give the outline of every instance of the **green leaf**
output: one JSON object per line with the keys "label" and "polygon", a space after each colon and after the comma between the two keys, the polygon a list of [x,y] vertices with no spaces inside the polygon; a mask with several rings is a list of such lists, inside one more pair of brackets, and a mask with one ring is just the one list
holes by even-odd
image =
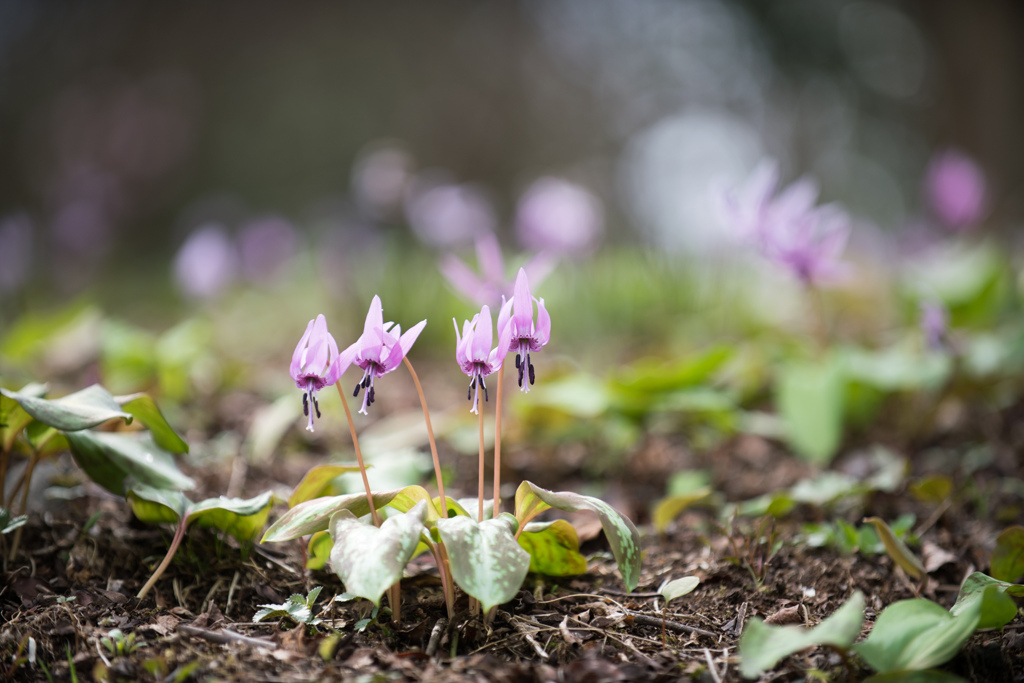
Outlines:
{"label": "green leaf", "polygon": [[947,354],[935,353],[922,353],[909,343],[902,343],[883,350],[873,350],[854,348],[845,350],[845,369],[847,378],[887,392],[906,390],[926,390],[938,388],[948,377],[952,369],[952,360]]}
{"label": "green leaf", "polygon": [[698,577],[690,576],[666,582],[658,591],[665,600],[666,604],[675,599],[686,595],[690,593],[696,588],[700,581]]}
{"label": "green leaf", "polygon": [[360,471],[358,465],[321,465],[312,468],[307,472],[288,498],[288,507],[293,508],[298,504],[318,497],[339,495],[340,491],[331,485],[333,480],[341,474]]}
{"label": "green leaf", "polygon": [[162,489],[190,490],[195,487],[194,481],[180,472],[174,463],[173,456],[158,447],[149,434],[108,433],[87,431],[65,432],[75,461],[94,481],[116,495],[125,495],[125,479],[130,476],[138,483]]}
{"label": "green leaf", "polygon": [[329,532],[325,531],[315,533],[311,536],[307,548],[307,555],[306,568],[313,570],[318,570],[322,569],[327,565],[333,545]]}
{"label": "green leaf", "polygon": [[1014,619],[1017,613],[1016,605],[1010,595],[1019,596],[1024,595],[1024,586],[997,580],[980,572],[974,572],[963,583],[956,601],[950,611],[950,615],[957,616],[970,611],[974,607],[974,603],[980,601],[980,614],[977,629],[994,628],[1001,628]]}
{"label": "green leaf", "polygon": [[181,491],[176,490],[162,489],[135,483],[129,483],[126,497],[131,505],[134,514],[141,521],[151,524],[158,524],[162,523],[177,524],[188,512],[191,502]]}
{"label": "green leaf", "polygon": [[193,505],[189,511],[188,522],[203,527],[218,529],[232,536],[244,544],[251,543],[265,525],[274,501],[273,493],[268,491],[249,499],[231,498],[221,496],[205,500]]}
{"label": "green leaf", "polygon": [[401,579],[403,572],[419,541],[427,514],[427,502],[421,501],[408,512],[389,517],[379,528],[360,522],[349,510],[342,510],[334,514],[330,521],[330,533],[334,543],[331,555],[332,567],[344,584],[346,591],[369,600],[379,607],[381,597],[386,590]]}
{"label": "green leaf", "polygon": [[663,532],[671,522],[685,510],[693,505],[708,499],[712,492],[711,487],[704,487],[685,494],[668,496],[658,501],[651,513],[653,524],[658,532]]}
{"label": "green leaf", "polygon": [[777,378],[776,391],[776,406],[784,422],[787,441],[798,455],[816,464],[826,464],[831,461],[840,445],[843,430],[844,390],[845,377],[839,362],[833,358],[822,362],[792,362],[782,367]]}
{"label": "green leaf", "polygon": [[1004,530],[996,539],[996,545],[991,558],[990,569],[993,578],[1003,581],[1015,581],[1024,575],[1024,527],[1018,526],[1011,526]]}
{"label": "green leaf", "polygon": [[820,645],[828,645],[845,650],[849,648],[859,635],[863,621],[865,600],[863,594],[857,590],[848,601],[833,614],[811,629],[795,626],[769,626],[759,619],[752,619],[744,630],[739,643],[739,654],[741,658],[740,671],[745,678],[754,678],[772,668],[785,657],[809,647]]}
{"label": "green leaf", "polygon": [[283,604],[268,604],[260,605],[261,609],[254,614],[252,621],[256,623],[268,618],[287,618],[297,623],[316,626],[322,623],[321,619],[313,617],[312,610],[323,587],[318,586],[310,590],[308,597],[304,598],[301,594],[293,594]]}
{"label": "green leaf", "polygon": [[518,526],[517,520],[506,512],[496,518],[478,522],[469,517],[459,516],[438,520],[437,527],[441,539],[449,554],[453,579],[465,592],[479,600],[485,613],[495,606],[506,603],[513,598],[521,586],[530,567],[531,557],[517,542],[513,535]]}
{"label": "green leaf", "polygon": [[23,526],[27,523],[27,516],[23,515],[12,518],[10,510],[0,507],[0,535],[5,535]]}
{"label": "green leaf", "polygon": [[639,532],[630,520],[600,499],[570,492],[553,492],[542,488],[528,481],[524,481],[517,490],[516,497],[515,516],[520,525],[524,525],[539,513],[551,508],[572,512],[583,510],[589,510],[597,513],[628,591],[632,591],[638,583],[641,560]]}
{"label": "green leaf", "polygon": [[885,521],[877,517],[870,517],[863,520],[874,527],[890,558],[900,566],[907,574],[916,579],[922,579],[926,574],[925,567],[901,539],[896,536]]}
{"label": "green leaf", "polygon": [[534,408],[543,407],[555,409],[572,416],[584,419],[597,417],[607,410],[611,400],[605,384],[589,374],[578,373],[540,385],[535,391],[535,396],[531,396],[531,403]]}
{"label": "green leaf", "polygon": [[97,383],[82,390],[55,400],[49,400],[29,394],[0,389],[1,394],[17,402],[27,413],[40,422],[63,431],[77,431],[91,428],[112,419],[120,418],[130,425],[133,417],[122,410],[109,392]]}
{"label": "green leaf", "polygon": [[854,650],[874,669],[880,673],[910,670],[924,670],[943,664],[954,656],[977,627],[981,614],[982,600],[973,600],[966,604],[963,611],[954,616],[937,604],[925,599],[912,599],[895,602],[882,612],[866,640],[854,646]]}
{"label": "green leaf", "polygon": [[518,539],[519,545],[530,554],[529,571],[550,576],[568,576],[586,573],[587,567],[586,559],[579,553],[579,540],[575,528],[565,520],[558,520],[551,522],[533,522],[526,525]]}
{"label": "green leaf", "polygon": [[[261,542],[283,542],[329,529],[331,516],[340,511],[347,510],[359,517],[370,513],[365,491],[337,496],[316,498],[299,504],[289,510],[267,529]],[[390,491],[373,493],[374,503],[377,509],[387,505],[405,489],[398,489]]]}
{"label": "green leaf", "polygon": [[165,450],[172,453],[187,453],[189,449],[188,445],[171,427],[155,402],[148,394],[142,393],[131,394],[131,395],[115,397],[115,401],[120,405],[122,410],[137,418],[150,430],[156,443]]}
{"label": "green leaf", "polygon": [[[7,397],[5,392],[0,397],[0,444],[5,451],[9,451],[12,447],[17,436],[33,419],[15,399]],[[43,384],[32,383],[24,387],[18,393],[24,396],[40,398],[45,395],[47,387]]]}
{"label": "green leaf", "polygon": [[613,386],[643,393],[661,393],[695,386],[705,382],[729,360],[735,355],[732,346],[716,346],[690,356],[667,363],[659,359],[640,360],[616,374],[612,381]]}

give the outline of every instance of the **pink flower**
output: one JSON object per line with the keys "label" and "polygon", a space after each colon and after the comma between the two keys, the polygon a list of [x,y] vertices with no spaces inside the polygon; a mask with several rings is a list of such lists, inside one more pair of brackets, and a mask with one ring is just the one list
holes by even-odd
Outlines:
{"label": "pink flower", "polygon": [[[519,372],[518,382],[521,389],[526,393],[535,381],[535,371],[530,358],[530,354],[539,350],[548,343],[550,337],[551,319],[545,308],[543,298],[537,299],[532,296],[526,272],[521,268],[518,273],[515,283],[513,298],[503,304],[498,316],[499,346],[498,356],[502,361],[506,354],[512,351],[516,352],[516,367]],[[534,325],[533,303],[537,302],[537,321]],[[524,376],[528,376],[528,383],[524,382]]]}
{"label": "pink flower", "polygon": [[948,227],[959,230],[967,230],[978,224],[984,217],[988,209],[985,177],[981,169],[971,158],[960,152],[953,150],[948,150],[935,156],[929,165],[925,182],[926,195],[932,211],[939,220]]}
{"label": "pink flower", "polygon": [[[486,233],[476,238],[475,244],[479,274],[475,272],[463,261],[451,253],[440,260],[439,269],[455,290],[476,304],[499,305],[504,298],[511,296],[513,290],[512,282],[506,279],[504,259],[499,241],[493,233]],[[534,256],[523,266],[531,279],[537,284],[544,280],[557,263],[557,258],[549,251]]]}
{"label": "pink flower", "polygon": [[543,177],[534,182],[517,203],[516,227],[521,243],[529,249],[571,256],[588,254],[595,247],[603,230],[604,216],[602,204],[596,196],[583,187],[562,179],[553,177]]}
{"label": "pink flower", "polygon": [[299,389],[303,390],[303,400],[304,414],[309,417],[307,429],[313,432],[313,412],[319,419],[320,413],[315,393],[335,383],[348,365],[343,366],[339,361],[339,351],[336,341],[328,331],[325,317],[320,313],[315,320],[310,320],[304,333],[294,351],[290,367],[290,374]]}
{"label": "pink flower", "polygon": [[490,348],[493,339],[492,320],[489,307],[485,304],[479,313],[473,316],[472,321],[464,321],[462,335],[460,336],[457,321],[453,318],[457,339],[456,358],[462,369],[471,379],[466,399],[472,401],[471,413],[478,413],[479,393],[482,387],[486,402],[488,398],[485,377],[491,374],[501,367],[503,357],[507,352],[510,339],[511,327],[506,324],[504,337],[500,338],[498,347]]}
{"label": "pink flower", "polygon": [[374,381],[397,368],[413,345],[428,321],[424,320],[402,334],[400,326],[390,322],[384,324],[381,300],[376,294],[371,303],[365,322],[363,335],[342,353],[338,363],[341,368],[338,377],[353,363],[363,369],[363,376],[353,392],[353,396],[358,396],[360,389],[365,389],[363,403],[359,412],[366,415],[367,409],[375,400]]}

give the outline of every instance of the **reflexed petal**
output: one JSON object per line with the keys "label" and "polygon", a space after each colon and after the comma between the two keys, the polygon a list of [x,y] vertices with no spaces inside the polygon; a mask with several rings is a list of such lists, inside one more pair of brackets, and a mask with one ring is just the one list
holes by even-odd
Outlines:
{"label": "reflexed petal", "polygon": [[784,222],[794,220],[812,209],[819,193],[818,185],[813,179],[804,177],[794,182],[778,195],[772,203],[773,220]]}
{"label": "reflexed petal", "polygon": [[428,321],[424,320],[405,332],[397,343],[392,348],[390,354],[386,360],[382,363],[385,368],[385,373],[393,371],[402,361],[415,342],[420,333]]}
{"label": "reflexed petal", "polygon": [[505,284],[504,262],[500,244],[496,236],[492,233],[487,233],[477,238],[475,245],[479,268],[485,280],[500,285]]}
{"label": "reflexed petal", "polygon": [[309,374],[322,375],[326,369],[328,364],[328,345],[325,338],[314,338],[309,348],[303,368],[304,374],[309,375]]}
{"label": "reflexed petal", "polygon": [[439,269],[454,289],[475,303],[484,303],[489,300],[491,293],[491,287],[480,278],[460,259],[452,255],[446,255],[439,264]]}
{"label": "reflexed petal", "polygon": [[558,256],[551,252],[545,251],[537,254],[530,258],[523,267],[526,273],[529,282],[534,286],[538,286],[547,278],[557,265],[559,260]]}
{"label": "reflexed petal", "polygon": [[[502,325],[502,317],[500,314],[498,325],[499,338],[497,348],[497,358],[502,362],[509,351],[512,343],[512,322],[506,314],[504,317],[504,325]],[[503,314],[506,310],[506,306],[503,306],[502,310]]]}
{"label": "reflexed petal", "polygon": [[516,278],[513,297],[513,316],[516,326],[516,332],[520,335],[529,334],[532,327],[533,313],[533,303],[528,280],[525,270],[521,268]]}
{"label": "reflexed petal", "polygon": [[497,327],[500,337],[504,328],[509,327],[511,313],[513,302],[512,300],[505,300],[503,296],[502,300],[503,302],[499,312],[497,323]]}
{"label": "reflexed petal", "polygon": [[301,360],[314,325],[314,320],[311,319],[309,322],[305,331],[294,351],[290,367],[290,376],[297,381],[301,373]]}
{"label": "reflexed petal", "polygon": [[383,336],[383,324],[382,305],[379,296],[375,295],[368,311],[362,337],[360,338],[361,346],[359,357],[364,360],[368,359],[378,361],[384,343]]}
{"label": "reflexed petal", "polygon": [[544,303],[544,298],[538,299],[538,318],[536,330],[534,336],[541,346],[546,345],[550,338],[551,323],[550,316],[546,310]]}
{"label": "reflexed petal", "polygon": [[352,364],[355,358],[357,350],[356,344],[353,344],[336,356],[334,361],[330,366],[324,376],[325,387],[336,383]]}

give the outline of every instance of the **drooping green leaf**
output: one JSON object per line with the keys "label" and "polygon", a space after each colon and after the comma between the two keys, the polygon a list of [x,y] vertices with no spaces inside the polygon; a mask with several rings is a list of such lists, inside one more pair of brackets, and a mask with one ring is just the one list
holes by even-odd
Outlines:
{"label": "drooping green leaf", "polygon": [[137,483],[129,483],[126,497],[131,505],[134,514],[141,521],[151,524],[158,524],[162,523],[177,524],[188,512],[191,502],[180,490],[161,489]]}
{"label": "drooping green leaf", "polygon": [[419,542],[427,512],[427,503],[423,500],[406,513],[391,516],[383,522],[380,528],[360,522],[349,510],[342,510],[334,514],[330,521],[330,533],[334,543],[331,555],[332,567],[344,584],[346,591],[369,600],[379,607],[381,597],[388,588],[401,579],[405,567]]}
{"label": "drooping green leaf", "polygon": [[739,654],[741,658],[740,671],[745,678],[754,678],[772,668],[782,659],[796,652],[815,645],[828,645],[842,649],[849,649],[859,635],[863,621],[865,600],[863,595],[858,591],[838,610],[815,627],[808,629],[798,626],[769,626],[759,619],[752,619],[744,630],[739,643]]}
{"label": "drooping green leaf", "polygon": [[699,578],[694,576],[689,576],[667,582],[658,590],[665,600],[666,604],[671,601],[679,597],[685,596],[694,590],[700,582]]}
{"label": "drooping green leaf", "polygon": [[630,520],[600,499],[571,492],[553,492],[542,488],[528,481],[524,481],[517,490],[516,497],[515,516],[520,525],[524,525],[539,513],[551,508],[572,512],[583,510],[589,510],[597,513],[628,591],[632,591],[638,583],[641,560],[640,539],[638,531]]}
{"label": "drooping green leaf", "polygon": [[840,363],[834,357],[821,362],[792,362],[782,367],[777,379],[776,390],[777,408],[784,422],[787,441],[797,454],[813,463],[826,464],[831,461],[840,445],[843,429],[844,389],[845,377]]}
{"label": "drooping green leaf", "polygon": [[953,657],[976,629],[981,615],[982,600],[971,600],[960,613],[954,616],[937,604],[925,599],[912,599],[894,602],[882,612],[866,640],[854,646],[854,650],[874,669],[880,673],[929,669],[944,663]]}
{"label": "drooping green leaf", "polygon": [[189,449],[188,445],[171,427],[155,402],[148,394],[142,393],[131,394],[131,395],[115,397],[116,402],[120,405],[122,410],[138,419],[150,430],[156,443],[165,450],[172,453],[187,453]]}
{"label": "drooping green leaf", "polygon": [[307,553],[306,568],[313,570],[319,570],[324,568],[329,560],[333,545],[329,532],[325,531],[321,531],[312,535],[307,546]]}
{"label": "drooping green leaf", "polygon": [[[9,451],[18,435],[33,419],[14,398],[10,398],[4,393],[0,393],[0,445],[5,451]],[[17,392],[23,396],[39,398],[45,395],[47,388],[44,384],[31,383]]]}
{"label": "drooping green leaf", "polygon": [[586,559],[579,553],[579,540],[575,528],[564,519],[550,522],[532,522],[526,525],[518,539],[519,545],[530,554],[529,571],[550,576],[567,576],[583,574],[587,569]]}
{"label": "drooping green leaf", "polygon": [[49,400],[30,394],[1,389],[2,395],[15,401],[30,415],[40,422],[63,431],[77,431],[92,428],[109,420],[120,418],[131,424],[132,416],[122,410],[109,392],[97,383],[82,390],[55,400]]}
{"label": "drooping green leaf", "polygon": [[203,527],[218,529],[234,537],[241,543],[250,544],[265,525],[274,502],[273,492],[268,491],[249,499],[231,498],[221,496],[201,501],[191,506],[188,515],[188,522]]}
{"label": "drooping green leaf", "polygon": [[981,601],[979,621],[976,629],[992,628],[1001,628],[1014,619],[1017,613],[1016,604],[1010,596],[1024,596],[1024,586],[995,579],[980,572],[974,572],[963,583],[956,601],[950,611],[950,615],[957,616],[971,610],[974,602]]}
{"label": "drooping green leaf", "polygon": [[332,481],[341,474],[352,472],[359,472],[358,464],[350,465],[322,465],[314,467],[307,472],[288,498],[288,507],[293,508],[298,504],[319,497],[337,495],[341,492],[331,486]]}
{"label": "drooping green leaf", "polygon": [[1024,573],[1024,527],[1018,526],[1011,526],[1004,530],[996,539],[996,545],[991,557],[990,568],[992,577],[1001,581],[1017,581]]}
{"label": "drooping green leaf", "polygon": [[658,501],[651,513],[653,525],[659,532],[663,532],[671,522],[685,510],[693,505],[707,500],[713,491],[710,487],[704,487],[685,494],[670,495]]}
{"label": "drooping green leaf", "polygon": [[478,522],[469,517],[459,516],[438,520],[436,528],[448,552],[453,579],[465,592],[479,600],[485,613],[495,606],[506,603],[513,598],[521,586],[530,566],[531,557],[516,541],[514,533],[518,527],[517,520],[506,512],[495,518]]}
{"label": "drooping green leaf", "polygon": [[[329,529],[331,516],[342,510],[347,510],[359,517],[370,513],[365,491],[337,496],[316,498],[299,504],[289,510],[267,529],[261,542],[283,542]],[[387,505],[399,495],[403,489],[373,493],[374,505],[379,509]]]}
{"label": "drooping green leaf", "polygon": [[195,487],[194,481],[180,472],[174,463],[173,457],[157,446],[149,434],[106,433],[86,431],[65,432],[75,461],[94,481],[116,495],[125,495],[125,479],[130,476],[138,483],[165,489],[189,490]]}
{"label": "drooping green leaf", "polygon": [[922,579],[926,574],[925,567],[901,539],[899,539],[885,521],[877,517],[872,517],[862,520],[874,527],[890,558],[912,577],[916,579]]}

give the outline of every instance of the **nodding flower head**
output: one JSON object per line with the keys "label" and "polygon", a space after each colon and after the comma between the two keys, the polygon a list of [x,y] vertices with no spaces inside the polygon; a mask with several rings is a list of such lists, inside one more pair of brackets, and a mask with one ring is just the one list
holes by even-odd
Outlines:
{"label": "nodding flower head", "polygon": [[[488,306],[484,305],[479,313],[475,315],[471,321],[464,321],[461,337],[457,322],[453,319],[457,340],[456,358],[462,369],[471,379],[466,400],[472,400],[471,413],[478,413],[480,388],[483,389],[485,401],[489,400],[485,378],[501,367],[503,356],[507,353],[508,339],[506,339],[503,347],[500,341],[498,347],[491,348],[493,336],[491,314]],[[499,352],[502,348],[506,349],[505,353]]]}
{"label": "nodding flower head", "polygon": [[321,313],[314,320],[310,320],[304,333],[294,351],[290,367],[290,374],[299,389],[303,390],[303,401],[304,413],[308,418],[307,430],[313,431],[314,413],[319,419],[320,415],[316,393],[326,387],[334,384],[345,369],[339,361],[339,351],[336,341],[328,331],[325,317]]}
{"label": "nodding flower head", "polygon": [[[543,348],[549,342],[551,322],[550,317],[545,308],[543,298],[537,299],[532,296],[525,270],[521,268],[515,282],[513,298],[503,303],[498,319],[499,343],[499,358],[503,359],[507,353],[516,352],[516,367],[519,372],[518,380],[520,388],[525,392],[529,392],[529,386],[535,383],[535,373],[530,354]],[[537,319],[534,325],[533,302],[537,303]]]}
{"label": "nodding flower head", "polygon": [[363,369],[363,376],[353,392],[353,397],[358,396],[360,390],[365,389],[363,402],[359,412],[366,415],[367,409],[375,400],[374,381],[397,368],[413,345],[428,321],[424,320],[402,334],[400,326],[390,322],[384,324],[381,300],[376,294],[371,303],[366,319],[363,333],[358,340],[342,354],[343,358],[351,357],[351,362]]}

